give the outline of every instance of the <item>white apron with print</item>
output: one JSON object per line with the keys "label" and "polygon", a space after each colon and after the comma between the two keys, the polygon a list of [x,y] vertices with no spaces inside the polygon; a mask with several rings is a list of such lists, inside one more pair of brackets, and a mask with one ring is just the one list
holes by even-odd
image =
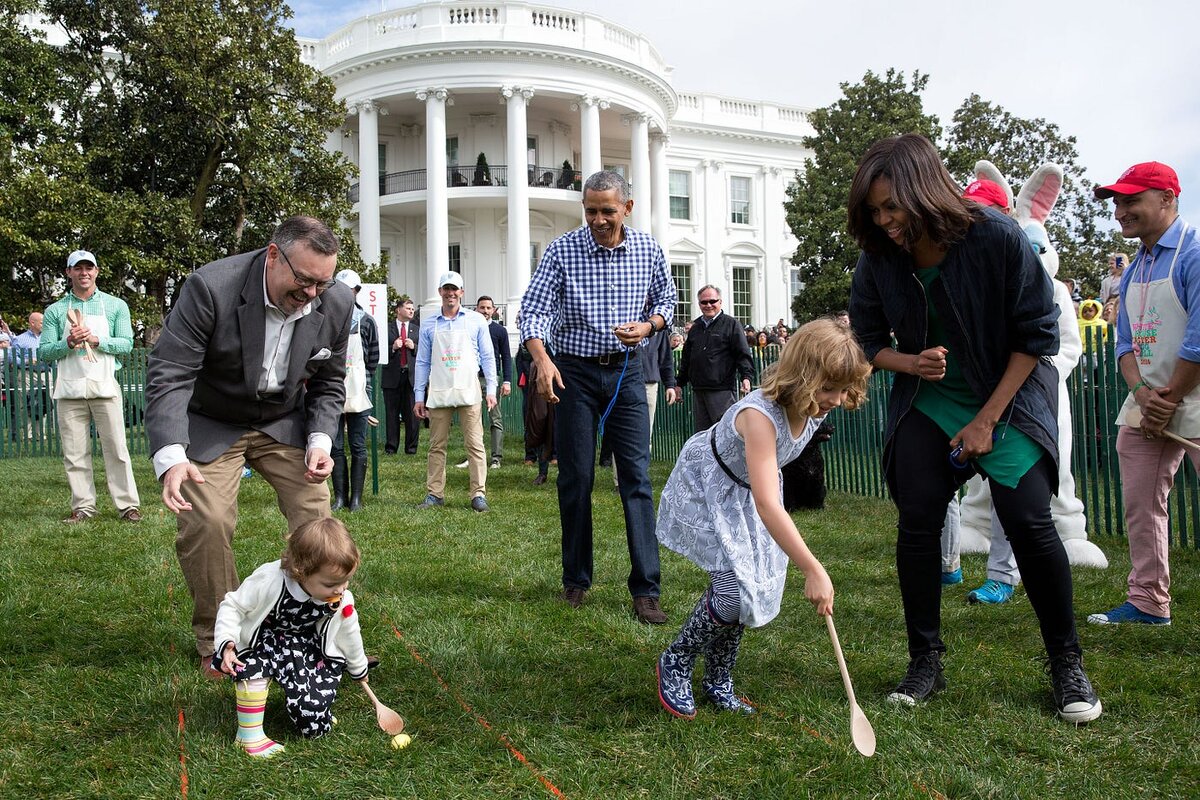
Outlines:
{"label": "white apron with print", "polygon": [[478,378],[479,364],[475,354],[475,343],[467,326],[463,325],[456,329],[451,321],[445,328],[436,327],[432,340],[429,383],[426,395],[426,405],[430,408],[441,408],[477,405],[482,402],[482,392]]}
{"label": "white apron with print", "polygon": [[367,390],[367,372],[360,331],[361,319],[359,310],[355,308],[354,315],[357,319],[348,338],[345,385],[346,399],[344,405],[344,413],[358,413],[372,409],[373,405]]}
{"label": "white apron with print", "polygon": [[[1164,386],[1169,382],[1178,361],[1178,353],[1186,332],[1187,314],[1176,293],[1173,282],[1173,273],[1188,225],[1183,225],[1168,275],[1160,280],[1129,284],[1125,305],[1129,318],[1133,347],[1141,377],[1151,388]],[[1167,426],[1167,430],[1190,439],[1200,437],[1200,385],[1184,398]],[[1137,405],[1131,392],[1121,408],[1116,424],[1124,426],[1126,414]],[[1149,255],[1143,250],[1130,268],[1143,267]]]}
{"label": "white apron with print", "polygon": [[[96,361],[88,361],[85,348],[72,349],[67,356],[59,361],[52,397],[56,400],[71,399],[97,399],[118,397],[122,393],[115,376],[118,363],[113,355],[100,352],[99,348],[93,347],[92,351]],[[87,327],[94,332],[107,330],[108,322],[106,311],[101,298],[101,315],[90,315],[85,318]],[[64,340],[70,325],[69,319],[64,332]]]}

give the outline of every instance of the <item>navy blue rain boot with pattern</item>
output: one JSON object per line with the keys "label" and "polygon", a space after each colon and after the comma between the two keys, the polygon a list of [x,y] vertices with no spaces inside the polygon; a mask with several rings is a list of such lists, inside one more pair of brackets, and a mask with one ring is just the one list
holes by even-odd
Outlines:
{"label": "navy blue rain boot with pattern", "polygon": [[656,667],[659,699],[665,709],[675,716],[687,719],[693,719],[696,711],[691,682],[693,669],[698,656],[718,633],[722,626],[708,613],[707,592],[700,599],[682,627],[676,639],[659,657]]}
{"label": "navy blue rain boot with pattern", "polygon": [[731,674],[736,662],[737,656],[745,626],[741,624],[724,625],[705,650],[705,668],[701,686],[705,697],[712,703],[723,710],[745,714],[755,714],[755,709],[735,693]]}

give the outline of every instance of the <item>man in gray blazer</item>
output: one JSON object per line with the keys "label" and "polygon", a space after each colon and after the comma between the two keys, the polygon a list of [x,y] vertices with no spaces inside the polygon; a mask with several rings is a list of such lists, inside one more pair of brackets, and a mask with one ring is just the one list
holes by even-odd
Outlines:
{"label": "man in gray blazer", "polygon": [[296,216],[281,223],[267,248],[206,264],[187,278],[148,361],[145,420],[156,474],[163,483],[163,503],[177,515],[177,556],[194,601],[192,625],[203,670],[214,649],[213,632],[216,610],[225,594],[240,585],[231,543],[237,520],[237,495],[244,463],[248,463],[273,486],[290,531],[313,519],[331,516],[326,480],[332,470],[331,441],[344,407],[346,350],[354,293],[334,281],[339,241],[320,220]]}

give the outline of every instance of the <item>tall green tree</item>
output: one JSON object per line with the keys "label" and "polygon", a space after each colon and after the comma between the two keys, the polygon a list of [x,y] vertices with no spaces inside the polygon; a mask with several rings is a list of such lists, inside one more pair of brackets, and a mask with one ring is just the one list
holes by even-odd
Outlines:
{"label": "tall green tree", "polygon": [[815,133],[804,140],[805,147],[813,151],[814,157],[806,160],[804,171],[789,188],[785,207],[788,224],[799,243],[791,261],[799,267],[805,289],[793,299],[792,312],[801,321],[848,307],[851,276],[860,251],[847,232],[847,201],[851,182],[860,159],[873,142],[888,136],[916,132],[936,140],[940,131],[938,117],[925,114],[921,95],[929,76],[914,71],[910,82],[902,72],[891,69],[882,77],[869,70],[858,84],[841,83],[843,96],[831,105],[811,112],[808,117]]}
{"label": "tall green tree", "polygon": [[[285,26],[292,12],[279,0],[43,0],[3,0],[33,6],[50,23],[66,31],[67,44],[52,49],[8,14],[0,46],[15,48],[13,30],[26,36],[40,59],[36,66],[5,60],[22,74],[20,86],[38,87],[40,70],[54,79],[32,105],[51,109],[58,149],[23,146],[20,136],[35,136],[28,123],[14,123],[19,133],[5,142],[9,168],[0,175],[0,251],[21,275],[60,275],[63,254],[78,245],[94,250],[101,261],[106,289],[126,295],[136,320],[153,332],[185,274],[209,260],[266,244],[275,225],[291,213],[309,213],[334,223],[350,214],[345,190],[354,168],[341,156],[324,150],[327,132],[344,124],[345,112],[330,80],[302,62],[293,32]],[[346,266],[362,266],[352,238],[341,261]]]}
{"label": "tall green tree", "polygon": [[1015,194],[1026,179],[1041,165],[1048,162],[1056,163],[1063,169],[1064,177],[1061,194],[1047,221],[1047,229],[1060,257],[1059,278],[1070,277],[1082,282],[1086,294],[1095,294],[1107,269],[1107,253],[1130,248],[1118,234],[1104,225],[1112,214],[1104,203],[1093,198],[1094,185],[1084,177],[1084,169],[1079,163],[1075,137],[1063,134],[1058,126],[1041,118],[1027,119],[1016,116],[972,93],[954,113],[944,153],[948,167],[954,177],[964,185],[973,179],[972,170],[978,159],[990,160],[1009,181]]}

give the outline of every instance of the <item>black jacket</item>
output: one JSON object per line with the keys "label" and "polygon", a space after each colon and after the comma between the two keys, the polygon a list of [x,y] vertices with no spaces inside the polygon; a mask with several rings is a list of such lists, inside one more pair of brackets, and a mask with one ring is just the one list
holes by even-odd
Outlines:
{"label": "black jacket", "polygon": [[[982,406],[996,388],[1014,351],[1038,357],[1039,361],[1002,416],[1044,448],[1057,463],[1057,371],[1048,358],[1059,349],[1058,308],[1054,301],[1052,284],[1021,229],[1012,220],[988,208],[983,219],[971,225],[964,239],[951,247],[940,265],[940,276],[931,286],[931,297],[947,327],[950,348],[959,356],[965,379]],[[909,254],[891,245],[885,253],[860,256],[853,279],[850,312],[853,327],[869,361],[884,347],[890,347],[893,333],[900,353],[917,354],[926,348],[928,318],[925,294]],[[900,418],[910,410],[921,380],[913,375],[896,372],[890,396],[885,441],[884,465],[890,464],[890,444]]]}
{"label": "black jacket", "polygon": [[[416,349],[408,351],[407,365],[405,369],[400,368],[400,350],[391,350],[392,343],[399,337],[399,324],[393,315],[388,325],[388,340],[380,345],[389,348],[389,360],[383,367],[381,384],[384,389],[399,389],[402,380],[407,380],[411,387],[415,380],[416,354]],[[406,323],[407,329],[407,338],[412,339],[415,344],[419,341],[419,323],[414,319]]]}
{"label": "black jacket", "polygon": [[677,379],[679,387],[691,384],[694,390],[701,391],[736,390],[738,377],[753,381],[754,371],[747,339],[740,324],[727,313],[721,313],[710,325],[706,325],[703,316],[695,320],[684,344]]}
{"label": "black jacket", "polygon": [[670,334],[663,330],[657,334],[652,334],[648,343],[637,350],[641,363],[644,383],[662,383],[664,390],[676,387],[676,380],[673,356],[669,342]]}

